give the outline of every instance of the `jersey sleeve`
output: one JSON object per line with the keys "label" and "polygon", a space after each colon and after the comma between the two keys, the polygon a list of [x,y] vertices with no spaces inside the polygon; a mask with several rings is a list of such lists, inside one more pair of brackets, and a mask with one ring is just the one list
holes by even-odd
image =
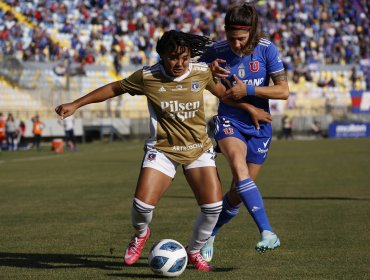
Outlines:
{"label": "jersey sleeve", "polygon": [[213,61],[217,58],[216,55],[216,51],[214,47],[215,46],[211,46],[199,59],[198,61],[201,62],[207,63],[207,64],[212,62]]}
{"label": "jersey sleeve", "polygon": [[206,78],[206,87],[204,87],[214,95],[217,96],[216,91],[217,93],[217,85],[212,75],[212,73],[210,70],[206,72],[208,73],[208,74]]}
{"label": "jersey sleeve", "polygon": [[142,68],[128,77],[120,81],[120,86],[124,93],[128,93],[131,95],[143,95],[145,94],[144,89],[144,84]]}
{"label": "jersey sleeve", "polygon": [[267,65],[267,72],[270,74],[276,72],[278,72],[285,69],[284,68],[283,63],[279,56],[279,53],[277,47],[273,44],[271,43],[267,49],[266,51]]}

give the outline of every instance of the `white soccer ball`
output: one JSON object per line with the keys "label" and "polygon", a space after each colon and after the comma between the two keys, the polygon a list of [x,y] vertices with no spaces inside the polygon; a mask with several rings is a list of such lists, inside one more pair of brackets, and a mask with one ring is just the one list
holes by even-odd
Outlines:
{"label": "white soccer ball", "polygon": [[155,274],[168,277],[176,277],[182,274],[186,267],[188,259],[186,251],[184,247],[180,243],[175,240],[169,239],[162,239],[153,245],[150,251],[148,259],[150,268]]}

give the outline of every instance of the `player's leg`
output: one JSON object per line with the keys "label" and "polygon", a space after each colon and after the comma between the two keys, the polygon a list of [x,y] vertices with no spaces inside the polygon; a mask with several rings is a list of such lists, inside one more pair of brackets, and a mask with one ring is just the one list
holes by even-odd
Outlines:
{"label": "player's leg", "polygon": [[195,265],[198,270],[204,270],[208,271],[214,269],[201,257],[200,250],[209,238],[218,218],[222,208],[222,195],[221,186],[215,166],[205,166],[203,167],[197,167],[186,169],[185,174],[187,180],[196,198],[201,211],[198,215],[193,228],[193,233],[188,245],[187,249],[189,261]]}
{"label": "player's leg", "polygon": [[[229,193],[226,193],[223,199],[223,207],[218,220],[210,238],[200,251],[204,259],[208,261],[211,261],[213,257],[214,247],[214,241],[216,235],[223,225],[227,224],[232,218],[236,216],[239,211],[239,205],[241,201],[237,193],[233,191],[235,182],[235,179],[233,179]],[[245,139],[236,128],[232,126],[232,124],[228,119],[216,117],[215,126],[215,139],[218,144],[219,149],[220,147],[220,142],[229,142],[227,141],[235,142],[237,146],[235,146],[236,151],[234,152],[241,154],[239,166],[246,166],[245,162],[246,154],[246,143],[243,143],[241,139]]]}
{"label": "player's leg", "polygon": [[170,185],[176,172],[174,164],[164,155],[156,150],[151,150],[146,152],[136,188],[131,211],[132,222],[135,232],[125,252],[124,261],[125,265],[132,265],[138,260],[145,244],[150,235],[149,225],[153,216],[153,211],[158,202]]}
{"label": "player's leg", "polygon": [[[236,190],[234,180],[233,180],[229,190],[224,196],[223,201],[223,208],[215,227],[213,230],[210,238],[205,245],[201,248],[201,253],[204,259],[208,262],[212,260],[214,252],[214,244],[215,238],[218,232],[221,228],[235,217],[238,213],[242,202]],[[263,165],[251,163],[247,163],[249,174],[252,180],[256,180],[262,166]]]}
{"label": "player's leg", "polygon": [[215,236],[220,228],[227,223],[234,217],[236,216],[239,211],[241,199],[236,190],[237,190],[236,186],[241,179],[239,178],[248,178],[249,176],[248,166],[246,165],[245,161],[247,150],[246,143],[242,140],[243,138],[234,128],[234,135],[237,137],[226,137],[218,141],[218,144],[225,157],[228,161],[232,171],[233,175],[233,181],[230,188],[229,192],[225,194],[224,199],[223,209],[221,213],[215,229],[212,235]]}
{"label": "player's leg", "polygon": [[[247,153],[247,144],[244,137],[236,127],[234,127],[230,121],[224,118],[218,118],[217,116],[215,124],[216,128],[215,138],[221,151],[226,153],[224,155],[229,162],[230,166],[230,159],[233,158],[233,168],[231,168],[233,175],[233,180],[229,192],[225,194],[223,201],[223,209],[219,217],[219,219],[213,231],[212,236],[215,236],[221,227],[229,222],[232,218],[236,216],[239,211],[241,201],[235,189],[235,185],[239,180],[238,176],[243,178],[249,175],[248,168],[245,161]],[[213,239],[209,240],[213,242]],[[236,155],[238,156],[231,156]]]}
{"label": "player's leg", "polygon": [[[229,164],[236,182],[235,185],[235,189],[244,205],[253,218],[261,233],[265,232],[273,232],[266,213],[261,195],[257,186],[249,173],[249,168],[245,162],[246,158],[243,159],[239,150],[244,148],[249,156],[249,152],[256,153],[256,151],[261,151],[262,143],[250,142],[253,140],[248,140],[248,147],[242,139],[234,138],[226,138],[219,141],[218,143],[222,152],[228,161]],[[257,246],[256,251],[263,252],[264,250],[261,246]],[[254,147],[259,145],[260,143],[261,147]],[[252,147],[251,151],[247,150]],[[245,164],[241,164],[243,160]]]}
{"label": "player's leg", "polygon": [[[223,202],[223,209],[215,227],[212,233],[213,238],[216,235],[223,225],[227,224],[227,223],[239,213],[240,205],[242,202],[237,192],[236,193],[235,182],[233,178],[229,191],[224,195]],[[251,164],[247,163],[249,172],[251,178],[255,181],[258,175],[262,165],[255,164]]]}
{"label": "player's leg", "polygon": [[[240,205],[242,202],[237,192],[236,191],[234,178],[228,192],[224,195],[223,202],[223,209],[221,213],[218,221],[212,233],[213,238],[216,235],[223,225],[227,224],[227,223],[239,213]],[[250,177],[255,181],[258,176],[259,172],[262,166],[258,164],[247,163]]]}
{"label": "player's leg", "polygon": [[[248,209],[249,213],[251,214],[259,229],[261,234],[261,240],[257,243],[256,247],[256,251],[262,253],[267,250],[271,250],[276,248],[280,246],[280,241],[277,235],[273,231],[268,219],[264,206],[262,197],[259,191],[257,185],[256,188],[245,192],[249,199],[251,206],[251,210]],[[253,182],[255,181],[265,160],[266,160],[271,138],[250,138],[247,142],[248,147],[247,160],[248,168],[251,178]]]}

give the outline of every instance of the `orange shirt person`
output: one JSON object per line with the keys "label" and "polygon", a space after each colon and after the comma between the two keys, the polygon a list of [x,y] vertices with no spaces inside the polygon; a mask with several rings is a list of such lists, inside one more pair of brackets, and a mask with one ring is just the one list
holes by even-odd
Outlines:
{"label": "orange shirt person", "polygon": [[37,116],[33,118],[33,131],[32,129],[34,136],[34,147],[36,147],[38,151],[40,148],[41,139],[44,127],[45,127],[44,123],[43,123],[39,120],[39,116]]}

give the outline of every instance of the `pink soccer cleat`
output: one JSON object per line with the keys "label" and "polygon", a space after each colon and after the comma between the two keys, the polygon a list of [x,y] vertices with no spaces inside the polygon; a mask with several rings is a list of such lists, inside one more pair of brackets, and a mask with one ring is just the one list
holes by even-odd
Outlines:
{"label": "pink soccer cleat", "polygon": [[136,263],[140,256],[146,242],[149,239],[150,235],[150,230],[148,226],[146,234],[144,237],[140,237],[136,235],[134,235],[127,248],[125,252],[124,259],[124,264],[129,265],[129,266],[134,264],[135,263]]}
{"label": "pink soccer cleat", "polygon": [[193,264],[196,268],[197,270],[204,271],[213,271],[214,269],[214,267],[207,263],[202,257],[200,252],[197,252],[192,254],[188,253],[188,258],[189,262]]}

